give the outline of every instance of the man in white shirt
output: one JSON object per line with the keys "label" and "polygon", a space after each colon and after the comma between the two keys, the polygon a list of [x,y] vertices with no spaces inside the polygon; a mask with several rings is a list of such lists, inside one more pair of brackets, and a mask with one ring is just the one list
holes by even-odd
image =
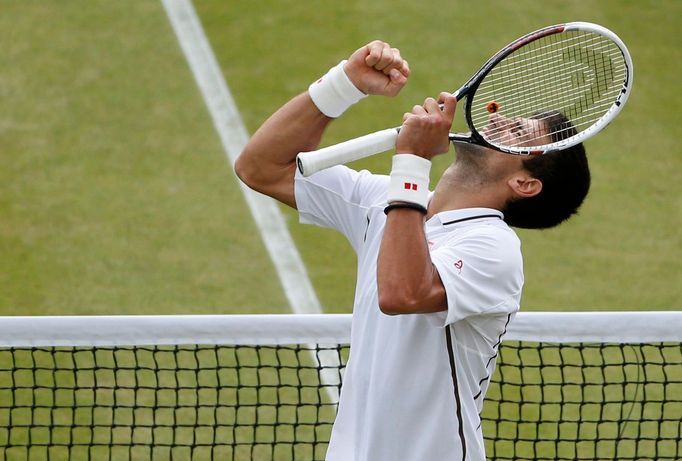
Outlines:
{"label": "man in white shirt", "polygon": [[[389,461],[486,460],[479,416],[501,339],[519,307],[523,278],[520,242],[508,225],[532,228],[554,227],[576,212],[589,189],[589,172],[583,146],[534,158],[522,158],[467,144],[456,144],[456,161],[445,171],[432,194],[428,190],[430,158],[448,151],[448,137],[457,104],[453,95],[442,92],[438,99],[429,98],[404,116],[390,177],[355,171],[341,165],[305,178],[297,173],[295,163],[297,152],[315,150],[328,123],[367,94],[394,96],[407,83],[411,69],[398,50],[376,40],[357,51],[272,115],[254,135],[235,165],[237,173],[247,185],[299,210],[301,222],[333,228],[344,234],[358,255],[358,270],[351,339],[351,355],[346,369],[339,407],[327,454],[327,461]],[[565,126],[567,122],[558,112],[550,118],[553,124]],[[526,120],[521,123],[537,124],[537,120]]]}

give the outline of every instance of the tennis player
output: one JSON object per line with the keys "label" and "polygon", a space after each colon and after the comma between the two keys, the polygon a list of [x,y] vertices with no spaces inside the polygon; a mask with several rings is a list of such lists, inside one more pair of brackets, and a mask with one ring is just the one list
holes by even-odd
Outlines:
{"label": "tennis player", "polygon": [[[583,146],[531,158],[505,154],[468,144],[455,144],[456,158],[437,183],[434,193],[429,191],[430,159],[449,150],[448,136],[456,109],[455,97],[447,93],[427,100],[404,115],[390,177],[337,166],[305,178],[296,172],[296,153],[317,148],[326,126],[350,106],[369,95],[395,96],[409,80],[410,67],[397,48],[376,40],[361,48],[278,110],[258,129],[236,162],[236,173],[249,186],[299,210],[300,221],[336,229],[346,237],[359,257],[349,359],[326,459],[330,461],[393,461],[486,460],[480,415],[501,340],[519,307],[524,274],[519,239],[510,227],[551,228],[575,213],[588,192],[590,177]],[[537,128],[538,120],[506,120],[494,113],[489,123],[503,124],[511,137],[518,131]],[[558,112],[547,125],[568,123]]]}

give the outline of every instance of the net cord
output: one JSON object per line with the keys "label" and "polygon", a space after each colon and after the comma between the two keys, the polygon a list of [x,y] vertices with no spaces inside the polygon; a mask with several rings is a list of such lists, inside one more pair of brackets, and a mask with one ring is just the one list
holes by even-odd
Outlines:
{"label": "net cord", "polygon": [[[83,346],[166,345],[181,344],[235,344],[250,345],[315,343],[320,344],[349,344],[352,316],[348,314],[291,314],[285,315],[109,316],[84,316],[0,317],[0,347]],[[682,312],[673,311],[647,312],[520,312],[512,322],[504,340],[554,342],[584,342],[639,343],[669,341],[682,341]]]}

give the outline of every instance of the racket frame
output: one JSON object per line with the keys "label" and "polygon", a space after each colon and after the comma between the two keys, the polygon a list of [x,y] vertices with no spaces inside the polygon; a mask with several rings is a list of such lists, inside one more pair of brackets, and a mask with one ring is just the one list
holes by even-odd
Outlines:
{"label": "racket frame", "polygon": [[[569,22],[545,27],[525,35],[506,46],[493,56],[459,89],[453,93],[458,101],[466,96],[465,111],[465,120],[471,132],[467,134],[450,133],[449,137],[451,141],[472,143],[510,154],[519,155],[538,155],[551,151],[562,150],[582,142],[596,134],[608,125],[620,111],[627,100],[632,89],[633,65],[630,54],[622,40],[614,33],[608,29],[596,24],[585,22]],[[596,121],[588,128],[566,139],[548,144],[536,146],[504,146],[489,142],[475,129],[471,114],[473,100],[476,91],[486,76],[498,64],[512,53],[527,44],[547,36],[570,31],[579,31],[595,33],[606,37],[615,43],[623,55],[625,67],[625,79],[619,94],[609,109]]]}

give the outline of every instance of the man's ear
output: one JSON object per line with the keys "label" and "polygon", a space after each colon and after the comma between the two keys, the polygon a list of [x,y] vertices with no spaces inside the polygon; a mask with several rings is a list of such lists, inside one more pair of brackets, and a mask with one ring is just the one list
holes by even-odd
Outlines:
{"label": "man's ear", "polygon": [[541,192],[543,185],[540,180],[531,176],[525,172],[513,175],[507,183],[514,193],[520,198],[527,198],[535,196]]}

